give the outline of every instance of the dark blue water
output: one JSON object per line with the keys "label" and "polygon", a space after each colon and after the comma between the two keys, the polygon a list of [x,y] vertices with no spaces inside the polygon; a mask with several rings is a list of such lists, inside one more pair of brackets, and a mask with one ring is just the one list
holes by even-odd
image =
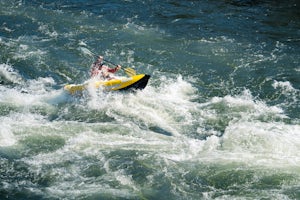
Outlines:
{"label": "dark blue water", "polygon": [[[222,1],[133,1],[129,0],[119,1],[9,1],[1,0],[0,6],[0,199],[300,199],[300,124],[299,120],[300,66],[300,26],[299,1],[226,0]],[[81,97],[72,97],[63,91],[63,85],[73,83],[82,83],[89,79],[89,68],[94,59],[93,54],[101,54],[107,59],[151,76],[148,86],[144,90],[133,93],[124,93],[89,90]],[[119,76],[127,76],[120,71]]]}

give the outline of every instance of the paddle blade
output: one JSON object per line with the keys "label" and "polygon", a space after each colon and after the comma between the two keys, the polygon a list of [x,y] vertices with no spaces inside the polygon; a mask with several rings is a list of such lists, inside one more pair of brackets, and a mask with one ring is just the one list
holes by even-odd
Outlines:
{"label": "paddle blade", "polygon": [[[134,69],[127,67],[129,68],[124,68],[125,73],[129,76],[135,76],[136,75],[136,71]],[[123,69],[123,68],[122,67],[122,69]]]}
{"label": "paddle blade", "polygon": [[97,56],[95,54],[85,47],[79,47],[78,49],[84,54],[90,56]]}

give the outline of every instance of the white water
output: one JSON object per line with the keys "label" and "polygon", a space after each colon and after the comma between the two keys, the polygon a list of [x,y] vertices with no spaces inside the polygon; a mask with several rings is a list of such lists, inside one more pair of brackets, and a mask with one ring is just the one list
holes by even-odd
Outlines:
{"label": "white water", "polygon": [[[214,97],[203,103],[193,101],[199,97],[196,89],[186,80],[180,76],[174,79],[161,76],[160,81],[154,78],[150,81],[159,81],[160,84],[151,83],[145,90],[134,93],[108,93],[100,92],[87,94],[80,99],[71,97],[63,93],[62,89],[56,90],[51,87],[56,83],[50,78],[40,78],[36,80],[24,81],[23,85],[12,87],[1,85],[1,94],[0,103],[9,107],[10,111],[0,117],[1,121],[0,144],[1,148],[10,147],[16,150],[4,153],[9,157],[20,156],[34,174],[46,174],[56,177],[53,183],[43,191],[36,189],[35,194],[46,192],[53,198],[74,198],[93,193],[112,194],[122,197],[132,198],[138,196],[143,187],[134,181],[132,175],[128,175],[124,167],[112,167],[115,158],[107,156],[115,151],[136,151],[135,159],[148,163],[150,169],[161,168],[166,176],[176,180],[176,174],[169,170],[174,170],[178,173],[188,173],[187,168],[176,167],[175,163],[193,163],[193,165],[220,166],[238,166],[250,169],[261,169],[270,170],[270,174],[279,171],[296,175],[300,170],[300,124],[287,124],[283,121],[288,118],[279,106],[269,106],[264,102],[252,96],[250,90],[245,90],[242,94],[234,96]],[[20,75],[6,64],[2,64],[2,72],[6,79],[14,83],[18,83]],[[85,122],[83,117],[78,120],[67,119],[63,116],[73,115],[73,109],[86,110],[86,120],[96,118],[94,123]],[[102,177],[82,175],[94,167],[96,163],[102,171]],[[293,90],[289,84],[275,82],[273,86],[283,88],[284,92]],[[147,176],[150,185],[157,174]],[[54,121],[48,119],[52,115],[59,115]],[[110,117],[111,121],[101,120]],[[118,190],[112,185],[118,185]],[[44,167],[51,167],[45,171]],[[298,182],[300,177],[295,177]]]}

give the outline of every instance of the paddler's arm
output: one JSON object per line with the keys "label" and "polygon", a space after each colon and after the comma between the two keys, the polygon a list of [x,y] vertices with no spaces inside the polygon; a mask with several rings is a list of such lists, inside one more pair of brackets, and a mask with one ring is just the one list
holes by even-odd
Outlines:
{"label": "paddler's arm", "polygon": [[114,68],[108,68],[107,71],[111,73],[115,73],[116,72],[120,69],[121,69],[121,65],[118,65]]}

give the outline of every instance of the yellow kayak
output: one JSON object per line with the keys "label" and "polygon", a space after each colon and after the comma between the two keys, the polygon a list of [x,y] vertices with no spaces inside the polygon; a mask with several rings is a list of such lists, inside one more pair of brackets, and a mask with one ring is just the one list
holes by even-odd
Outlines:
{"label": "yellow kayak", "polygon": [[64,86],[64,90],[68,91],[71,95],[81,92],[89,87],[100,88],[101,86],[104,90],[108,91],[125,90],[140,90],[145,88],[147,84],[150,77],[150,75],[144,74],[139,74],[129,77],[124,77],[117,79],[108,80],[102,81],[104,80],[94,81],[90,81],[86,83],[82,84],[69,84]]}

